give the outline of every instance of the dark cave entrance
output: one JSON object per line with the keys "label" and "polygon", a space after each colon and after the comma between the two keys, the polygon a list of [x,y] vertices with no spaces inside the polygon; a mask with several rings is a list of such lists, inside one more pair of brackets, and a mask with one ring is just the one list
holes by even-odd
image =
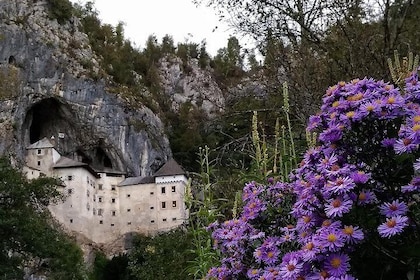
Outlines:
{"label": "dark cave entrance", "polygon": [[103,138],[99,137],[91,130],[86,130],[81,122],[74,113],[69,105],[55,98],[46,98],[34,104],[27,112],[24,124],[24,138],[26,143],[32,144],[44,138],[50,139],[54,138],[55,149],[62,155],[88,164],[97,170],[113,169],[120,164],[119,160],[112,157],[112,153],[113,149],[105,142]]}
{"label": "dark cave entrance", "polygon": [[53,136],[58,142],[59,133],[66,133],[63,135],[69,134],[73,130],[67,120],[72,118],[72,114],[70,112],[63,104],[59,103],[56,99],[52,98],[48,98],[41,101],[35,104],[28,112],[28,116],[32,116],[32,119],[29,125],[29,141],[31,144],[36,142],[45,137],[49,139]]}

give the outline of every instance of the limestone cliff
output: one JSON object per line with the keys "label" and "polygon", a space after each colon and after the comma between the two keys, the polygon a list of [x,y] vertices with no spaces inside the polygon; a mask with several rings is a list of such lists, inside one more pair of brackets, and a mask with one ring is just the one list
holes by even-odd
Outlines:
{"label": "limestone cliff", "polygon": [[22,0],[0,0],[0,154],[9,154],[19,162],[23,159],[26,146],[44,137],[53,137],[61,153],[91,164],[98,169],[109,169],[126,171],[131,175],[149,175],[165,162],[171,153],[161,120],[149,109],[143,105],[130,106],[129,102],[114,88],[111,93],[109,80],[100,68],[97,57],[90,49],[87,36],[79,31],[79,22],[75,18],[63,24],[58,24],[56,20],[48,19],[46,1]]}

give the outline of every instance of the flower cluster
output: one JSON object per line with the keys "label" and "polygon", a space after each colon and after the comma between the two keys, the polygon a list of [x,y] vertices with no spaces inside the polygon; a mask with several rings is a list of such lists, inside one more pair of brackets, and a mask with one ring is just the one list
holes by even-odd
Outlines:
{"label": "flower cluster", "polygon": [[[416,72],[407,77],[405,89],[399,89],[388,83],[371,79],[354,80],[349,83],[341,82],[329,88],[324,96],[320,114],[310,117],[308,129],[319,133],[318,146],[308,150],[299,166],[290,176],[291,182],[270,184],[266,186],[250,183],[244,189],[244,206],[241,216],[236,220],[213,224],[209,227],[216,246],[223,254],[222,265],[209,271],[208,279],[283,279],[287,280],[304,279],[354,279],[358,277],[357,268],[351,267],[350,260],[361,247],[375,240],[385,239],[387,245],[399,247],[402,241],[398,237],[405,234],[417,237],[413,212],[417,207],[420,178],[417,174],[420,170],[419,150],[420,138],[420,85]],[[379,242],[379,253],[383,245]]]}

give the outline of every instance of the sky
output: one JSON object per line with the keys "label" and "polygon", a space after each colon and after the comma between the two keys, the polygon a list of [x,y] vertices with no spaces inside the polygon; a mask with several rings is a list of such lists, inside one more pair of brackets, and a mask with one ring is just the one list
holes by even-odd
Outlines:
{"label": "sky", "polygon": [[[205,39],[207,52],[212,56],[216,55],[218,49],[226,47],[228,38],[233,34],[233,30],[225,23],[220,21],[212,8],[202,6],[196,7],[191,0],[95,0],[94,5],[99,14],[99,17],[103,23],[107,23],[115,26],[121,21],[125,23],[124,27],[125,37],[135,44],[136,47],[143,48],[149,35],[155,35],[160,44],[163,36],[168,34],[173,37],[175,44],[187,42],[200,43]],[[85,4],[88,0],[69,0],[74,3]]]}

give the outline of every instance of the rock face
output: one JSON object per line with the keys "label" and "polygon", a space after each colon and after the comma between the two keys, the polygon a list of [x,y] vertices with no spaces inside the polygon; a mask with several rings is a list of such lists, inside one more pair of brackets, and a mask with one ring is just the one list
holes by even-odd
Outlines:
{"label": "rock face", "polygon": [[164,92],[171,101],[172,108],[176,113],[182,104],[188,102],[204,111],[209,118],[219,114],[224,110],[225,104],[224,97],[221,90],[213,78],[210,71],[206,69],[201,69],[198,64],[198,59],[190,59],[187,67],[185,68],[181,59],[177,57],[170,57],[168,56],[160,61],[160,76],[162,83],[162,87]]}
{"label": "rock face", "polygon": [[90,49],[87,36],[78,31],[79,21],[75,19],[62,25],[48,18],[46,2],[29,0],[0,0],[0,154],[13,156],[19,164],[23,160],[26,147],[44,137],[53,138],[60,153],[83,161],[98,169],[110,169],[128,172],[131,176],[150,175],[165,162],[171,153],[161,120],[149,109],[141,105],[131,106],[114,88],[111,93],[106,75],[102,73],[98,63],[98,59]]}

